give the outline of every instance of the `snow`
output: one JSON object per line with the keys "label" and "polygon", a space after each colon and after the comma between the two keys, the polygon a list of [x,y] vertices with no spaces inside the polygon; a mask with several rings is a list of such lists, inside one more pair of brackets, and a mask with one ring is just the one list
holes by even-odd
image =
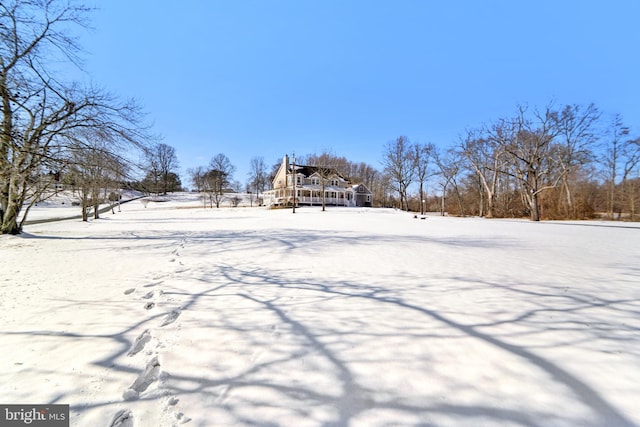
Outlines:
{"label": "snow", "polygon": [[[640,426],[640,226],[628,223],[584,222],[539,222],[429,216],[425,221],[395,210],[352,208],[270,210],[263,208],[203,209],[196,194],[180,194],[164,202],[122,204],[121,211],[84,224],[78,219],[28,225],[21,236],[0,236],[0,309],[0,403],[70,403],[72,426],[426,426]],[[51,215],[50,206],[33,207],[35,217]]]}

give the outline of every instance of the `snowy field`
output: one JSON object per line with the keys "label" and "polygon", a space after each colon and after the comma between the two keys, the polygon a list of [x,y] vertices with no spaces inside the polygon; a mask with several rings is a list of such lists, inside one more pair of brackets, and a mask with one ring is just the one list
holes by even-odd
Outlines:
{"label": "snowy field", "polygon": [[395,210],[335,208],[301,208],[296,211],[258,208],[203,209],[193,195],[183,195],[173,201],[143,205],[139,200],[122,205],[121,211],[87,223],[74,220],[28,225],[23,236],[0,236],[0,343],[0,403],[71,404],[71,426],[455,426],[640,426],[640,226],[631,224],[596,222],[541,222],[429,216],[425,221]]}

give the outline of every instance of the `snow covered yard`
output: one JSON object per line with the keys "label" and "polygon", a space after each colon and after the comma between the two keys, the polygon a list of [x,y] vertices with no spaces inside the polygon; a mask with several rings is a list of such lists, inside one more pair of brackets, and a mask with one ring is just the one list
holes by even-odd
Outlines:
{"label": "snow covered yard", "polygon": [[143,204],[134,202],[122,206],[122,212],[86,224],[77,220],[29,225],[24,236],[0,236],[0,310],[0,403],[70,403],[72,426],[433,426],[640,426],[640,226],[597,222],[563,223],[430,217],[424,221],[394,210],[332,208],[323,213],[319,209],[269,210],[262,208],[204,209],[175,202]]}

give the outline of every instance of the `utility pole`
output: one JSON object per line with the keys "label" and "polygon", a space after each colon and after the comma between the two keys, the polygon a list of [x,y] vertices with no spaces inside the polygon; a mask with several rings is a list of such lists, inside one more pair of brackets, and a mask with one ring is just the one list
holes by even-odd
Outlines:
{"label": "utility pole", "polygon": [[293,192],[293,204],[292,213],[296,214],[295,213],[296,205],[296,178],[297,180],[296,173],[295,156],[295,152],[294,152],[292,157],[293,161],[292,166],[292,172],[293,174],[292,178]]}

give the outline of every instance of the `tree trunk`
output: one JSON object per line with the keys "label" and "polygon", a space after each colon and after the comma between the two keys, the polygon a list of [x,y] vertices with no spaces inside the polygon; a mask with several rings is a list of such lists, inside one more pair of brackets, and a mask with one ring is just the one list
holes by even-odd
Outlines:
{"label": "tree trunk", "polygon": [[321,184],[322,198],[322,210],[324,213],[325,209],[325,203],[326,203],[325,199],[326,195],[326,191],[325,190],[326,186],[324,178],[321,178],[320,180]]}
{"label": "tree trunk", "polygon": [[99,188],[94,188],[91,193],[92,202],[93,210],[93,215],[94,219],[99,219],[100,196],[100,192]]}
{"label": "tree trunk", "polygon": [[17,217],[19,213],[18,205],[17,201],[10,197],[8,201],[7,208],[3,215],[3,219],[2,226],[0,230],[0,234],[11,234],[15,235],[20,234],[21,230],[17,222]]}
{"label": "tree trunk", "polygon": [[630,212],[630,219],[631,221],[635,221],[636,220],[635,201],[635,195],[633,191],[630,196],[629,204]]}
{"label": "tree trunk", "polygon": [[535,192],[531,195],[530,200],[530,208],[531,220],[534,221],[540,221],[540,216],[539,205],[538,194],[539,193]]}
{"label": "tree trunk", "polygon": [[18,178],[13,176],[9,179],[8,186],[8,191],[6,205],[4,211],[0,230],[0,234],[11,234],[16,235],[21,233],[20,227],[17,221],[18,216],[22,207],[23,200],[21,196],[22,192],[20,190],[21,184],[18,180]]}
{"label": "tree trunk", "polygon": [[487,194],[487,206],[486,217],[489,218],[493,218],[493,212],[495,201],[495,195],[494,193],[491,193]]}
{"label": "tree trunk", "polygon": [[82,214],[81,214],[83,223],[84,222],[88,222],[88,206],[85,200],[84,199],[81,203]]}
{"label": "tree trunk", "polygon": [[458,206],[460,213],[461,216],[466,216],[462,199],[458,186],[457,185],[453,188],[455,188],[455,191],[458,203]]}
{"label": "tree trunk", "polygon": [[608,211],[608,218],[612,220],[614,219],[615,200],[616,192],[615,182],[613,178],[609,184],[609,190]]}
{"label": "tree trunk", "polygon": [[408,199],[407,188],[406,186],[403,186],[401,193],[401,209],[407,212],[409,211]]}
{"label": "tree trunk", "polygon": [[[9,200],[9,170],[10,164],[8,160],[9,148],[12,142],[11,138],[13,133],[11,107],[11,97],[6,82],[6,73],[0,73],[0,96],[2,103],[3,118],[0,130],[0,224],[1,234],[8,234],[10,227],[7,225],[5,232],[5,218],[7,215]],[[3,65],[3,59],[0,55],[0,65]]]}
{"label": "tree trunk", "polygon": [[571,218],[575,218],[576,214],[574,210],[572,194],[570,188],[568,180],[565,175],[563,179],[563,186],[566,193],[567,211],[568,216]]}

